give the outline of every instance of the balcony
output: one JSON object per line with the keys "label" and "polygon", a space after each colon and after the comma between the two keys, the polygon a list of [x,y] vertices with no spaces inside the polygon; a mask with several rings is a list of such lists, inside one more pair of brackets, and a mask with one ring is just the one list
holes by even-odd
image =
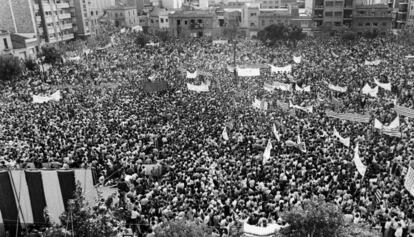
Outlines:
{"label": "balcony", "polygon": [[62,39],[65,40],[73,39],[74,38],[74,34],[66,34],[62,36]]}
{"label": "balcony", "polygon": [[62,14],[59,14],[59,19],[68,19],[72,18],[70,13],[66,13]]}
{"label": "balcony", "polygon": [[67,29],[72,29],[73,28],[72,24],[68,23],[66,24],[61,24],[61,28],[62,30]]}
{"label": "balcony", "polygon": [[64,2],[60,3],[57,3],[56,6],[59,10],[60,9],[70,8],[70,5],[68,3]]}

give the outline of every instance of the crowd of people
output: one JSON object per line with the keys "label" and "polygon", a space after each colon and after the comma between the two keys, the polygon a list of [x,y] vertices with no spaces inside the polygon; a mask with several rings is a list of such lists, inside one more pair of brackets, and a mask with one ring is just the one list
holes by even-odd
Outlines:
{"label": "crowd of people", "polygon": [[[65,168],[94,168],[102,185],[120,181],[118,203],[130,211],[128,226],[139,236],[151,236],[152,230],[166,219],[185,218],[198,221],[212,227],[218,236],[228,236],[229,228],[237,222],[249,218],[249,224],[283,223],[280,214],[315,197],[337,204],[353,222],[366,222],[381,228],[384,237],[414,237],[414,198],[403,188],[404,176],[413,156],[414,146],[412,120],[400,116],[402,137],[394,137],[383,134],[370,123],[358,123],[326,117],[326,109],[342,112],[366,114],[387,124],[397,116],[393,108],[395,100],[398,105],[413,108],[413,66],[404,60],[404,56],[413,53],[412,49],[392,36],[370,39],[360,38],[351,44],[335,37],[309,37],[299,42],[295,48],[280,45],[271,49],[259,41],[243,40],[236,44],[236,65],[269,64],[277,66],[294,65],[291,73],[273,74],[264,67],[258,77],[241,77],[228,70],[228,65],[233,65],[233,44],[213,44],[207,39],[176,39],[141,48],[134,43],[135,34],[116,34],[114,45],[106,49],[94,50],[77,61],[69,61],[53,67],[45,74],[38,72],[27,72],[23,81],[2,88],[2,105],[0,109],[0,168],[41,168],[46,162]],[[276,81],[302,87],[311,86],[310,92],[276,90],[268,93],[262,85]],[[367,83],[373,87],[375,80],[392,84],[392,91],[380,90],[376,98],[361,93],[361,88]],[[62,99],[58,102],[36,104],[31,102],[31,95],[55,93],[56,89],[61,91]],[[159,163],[168,168],[160,178],[144,175],[140,164]],[[152,80],[168,82],[168,90],[152,93],[142,90],[142,84]],[[314,107],[312,113],[292,109],[287,111],[277,106],[276,101]],[[363,177],[353,163],[355,145],[359,145],[359,154],[367,170]],[[187,89],[186,83],[199,84],[209,82],[209,92],[196,93]],[[342,136],[351,138],[351,147],[346,147],[332,136],[335,128]],[[269,102],[270,106],[265,112],[252,107],[255,98]],[[307,150],[285,145],[288,140],[295,141],[299,135]],[[269,161],[263,164],[263,153],[270,138],[272,148]],[[328,83],[349,88],[345,93],[329,90]],[[193,72],[206,72],[193,79],[186,78],[186,71]],[[364,61],[383,60],[379,66],[365,66]],[[102,203],[106,208],[115,209],[115,202],[107,201]],[[282,137],[277,140],[272,131],[273,124]],[[301,56],[302,60],[299,64],[292,61],[293,56]],[[225,126],[229,139],[223,139],[222,133]]]}

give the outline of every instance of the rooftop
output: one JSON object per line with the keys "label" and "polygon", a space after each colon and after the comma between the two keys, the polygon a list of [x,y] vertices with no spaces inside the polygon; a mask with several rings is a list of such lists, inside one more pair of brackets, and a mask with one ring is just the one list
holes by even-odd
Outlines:
{"label": "rooftop", "polygon": [[183,17],[213,17],[217,15],[212,11],[204,10],[192,10],[190,11],[175,11],[174,13],[170,14],[170,16]]}

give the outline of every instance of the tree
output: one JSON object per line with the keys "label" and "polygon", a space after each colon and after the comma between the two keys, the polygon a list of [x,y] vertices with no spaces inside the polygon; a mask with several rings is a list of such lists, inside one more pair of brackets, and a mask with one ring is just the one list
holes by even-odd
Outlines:
{"label": "tree", "polygon": [[35,60],[31,58],[27,59],[24,62],[26,69],[31,71],[35,71],[38,67],[38,66]]}
{"label": "tree", "polygon": [[114,223],[116,219],[110,212],[105,209],[100,209],[96,211],[93,211],[88,207],[82,194],[82,190],[81,185],[77,182],[74,199],[69,202],[68,206],[68,210],[63,213],[60,217],[61,222],[63,227],[68,231],[72,232],[74,236],[83,237],[93,237],[108,236],[112,236],[116,234],[113,229]]}
{"label": "tree", "polygon": [[135,42],[138,46],[143,47],[149,42],[149,37],[143,33],[138,33],[136,37]]}
{"label": "tree", "polygon": [[271,46],[273,46],[282,41],[286,41],[288,37],[288,28],[282,24],[273,24],[269,26],[268,26],[264,29],[258,33],[258,39],[267,44]]}
{"label": "tree", "polygon": [[0,57],[0,76],[1,80],[5,81],[9,81],[17,79],[22,73],[23,69],[22,63],[21,63],[19,58],[12,55],[3,55],[1,56]]}
{"label": "tree", "polygon": [[62,53],[56,48],[52,46],[43,46],[42,49],[41,57],[44,57],[44,63],[53,64],[53,65],[58,63],[59,61],[60,63]]}
{"label": "tree", "polygon": [[282,214],[282,218],[289,224],[289,226],[281,230],[281,234],[286,237],[335,237],[343,223],[343,216],[339,207],[333,204],[325,202],[323,199],[318,198],[304,203],[301,207],[293,208],[292,210]]}
{"label": "tree", "polygon": [[298,46],[297,45],[297,41],[304,39],[306,36],[306,34],[302,32],[302,28],[301,28],[297,26],[290,26],[288,29],[288,37],[289,41],[293,43],[294,47]]}
{"label": "tree", "polygon": [[172,38],[171,34],[167,31],[157,31],[155,35],[156,35],[159,40],[159,41],[164,42],[166,42],[172,39]]}
{"label": "tree", "polygon": [[176,236],[183,237],[208,237],[212,236],[212,231],[209,227],[204,224],[199,224],[191,221],[185,220],[174,220],[163,223],[158,227],[154,229],[155,237],[178,237]]}

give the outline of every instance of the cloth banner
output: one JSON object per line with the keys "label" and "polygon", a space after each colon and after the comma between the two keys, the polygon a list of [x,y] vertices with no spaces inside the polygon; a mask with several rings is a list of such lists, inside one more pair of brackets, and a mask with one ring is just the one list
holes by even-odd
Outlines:
{"label": "cloth banner", "polygon": [[275,137],[279,143],[281,140],[281,136],[277,131],[275,124],[273,124],[272,129],[273,133],[275,136]]}
{"label": "cloth banner", "polygon": [[151,46],[152,47],[159,46],[159,43],[150,42],[145,45],[147,46]]}
{"label": "cloth banner", "polygon": [[0,209],[0,236],[5,236],[6,234],[5,235],[4,223],[1,211]]}
{"label": "cloth banner", "polygon": [[42,72],[47,72],[51,67],[52,69],[52,65],[50,64],[41,64],[43,65],[39,65],[41,66],[39,67]]}
{"label": "cloth banner", "polygon": [[230,140],[229,139],[227,131],[227,129],[228,128],[224,127],[222,134],[223,139],[226,141]]}
{"label": "cloth banner", "polygon": [[310,92],[311,89],[309,84],[308,86],[302,88],[300,87],[296,84],[295,86],[295,90],[301,92]]}
{"label": "cloth banner", "polygon": [[61,97],[60,89],[54,93],[52,95],[48,96],[32,95],[33,103],[45,103],[51,101],[60,101]]}
{"label": "cloth banner", "polygon": [[367,168],[362,162],[359,155],[359,144],[356,144],[356,146],[354,152],[354,159],[353,159],[357,169],[359,173],[363,176],[364,176]]}
{"label": "cloth banner", "polygon": [[384,134],[395,137],[401,137],[402,135],[400,131],[400,127],[399,116],[398,116],[387,126],[385,126],[377,119],[374,120],[374,127],[382,131]]}
{"label": "cloth banner", "polygon": [[201,92],[208,92],[209,90],[209,86],[207,84],[195,85],[188,83],[187,82],[187,86],[188,90],[198,92],[198,93]]}
{"label": "cloth banner", "polygon": [[[279,82],[273,82],[273,85],[272,85],[274,89],[278,89],[284,91],[291,91],[292,89],[292,85]],[[269,83],[268,85],[270,85]]]}
{"label": "cloth banner", "polygon": [[347,91],[347,87],[343,87],[332,85],[334,84],[330,84],[328,85],[329,89],[340,92],[345,93]]}
{"label": "cloth banner", "polygon": [[386,83],[382,83],[375,79],[376,80],[374,80],[378,87],[380,87],[386,90],[391,91],[391,84],[390,82]]}
{"label": "cloth banner", "polygon": [[271,149],[273,148],[271,142],[271,140],[269,139],[263,155],[263,164],[265,164],[269,161],[270,157]]}
{"label": "cloth banner", "polygon": [[39,171],[25,171],[25,176],[28,188],[33,216],[34,223],[45,223],[44,214],[44,210],[46,206],[46,202],[42,180],[41,172]]}
{"label": "cloth banner", "polygon": [[229,65],[227,65],[227,70],[230,72],[235,72],[233,71],[237,68],[236,67]]}
{"label": "cloth banner", "polygon": [[364,84],[366,85],[362,88],[362,93],[365,94],[370,95],[372,97],[377,97],[378,90],[378,86],[374,87],[376,88],[371,88],[368,84]]}
{"label": "cloth banner", "polygon": [[69,200],[74,199],[74,190],[76,190],[76,188],[75,175],[73,171],[69,170],[63,170],[61,171],[57,171],[58,179],[61,190],[62,199],[64,204],[65,210],[68,210],[68,204]]}
{"label": "cloth banner", "polygon": [[346,138],[343,138],[336,129],[337,128],[334,128],[334,132],[333,135],[338,138],[340,143],[341,143],[347,147],[351,146],[350,145],[350,137]]}
{"label": "cloth banner", "polygon": [[74,172],[76,182],[79,182],[82,188],[82,192],[85,198],[85,200],[89,205],[93,205],[97,202],[96,201],[95,199],[99,196],[98,195],[96,188],[94,187],[92,173],[90,169],[75,169]]}
{"label": "cloth banner", "polygon": [[97,50],[102,50],[112,47],[112,45],[113,44],[109,43],[103,47],[97,48]]}
{"label": "cloth banner", "polygon": [[313,113],[313,107],[311,106],[304,107],[296,105],[295,105],[291,102],[289,102],[290,109],[291,108],[298,109],[309,113]]}
{"label": "cloth banner", "polygon": [[268,102],[264,100],[261,100],[255,99],[253,103],[252,104],[253,108],[262,110],[267,111],[268,107]]}
{"label": "cloth banner", "polygon": [[196,69],[196,71],[192,73],[188,71],[186,73],[186,78],[193,79],[194,79],[198,76],[198,72]]}
{"label": "cloth banner", "polygon": [[228,44],[228,40],[214,40],[212,41],[213,45],[220,44]]}
{"label": "cloth banner", "polygon": [[378,66],[381,62],[381,60],[380,60],[376,59],[378,60],[368,61],[366,59],[364,65],[367,66]]}
{"label": "cloth banner", "polygon": [[411,164],[409,166],[408,171],[405,177],[405,179],[404,186],[411,195],[414,196],[414,164],[412,161]]}
{"label": "cloth banner", "polygon": [[292,71],[292,65],[290,64],[286,66],[282,67],[277,67],[269,64],[269,65],[271,69],[271,73],[291,73]]}
{"label": "cloth banner", "polygon": [[298,64],[301,63],[302,57],[303,56],[295,57],[297,56],[293,56],[293,61]]}
{"label": "cloth banner", "polygon": [[264,85],[263,89],[269,92],[273,92],[275,88],[273,85],[265,82]]}
{"label": "cloth banner", "polygon": [[143,91],[148,93],[164,91],[168,90],[168,83],[165,81],[153,81],[155,82],[148,81],[144,81],[143,84]]}
{"label": "cloth banner", "polygon": [[402,106],[395,105],[394,108],[394,109],[397,114],[411,118],[414,118],[414,110],[412,109],[407,108]]}
{"label": "cloth banner", "polygon": [[67,60],[72,61],[78,61],[82,58],[80,56],[76,56],[74,57],[68,57]]}
{"label": "cloth banner", "polygon": [[260,237],[270,237],[274,236],[275,232],[276,232],[280,231],[281,227],[280,225],[276,224],[268,224],[268,226],[266,227],[260,227],[252,225],[247,224],[247,222],[244,222],[243,226],[243,230],[244,234],[251,236]]}
{"label": "cloth banner", "polygon": [[18,220],[18,209],[14,194],[14,191],[12,185],[11,179],[8,171],[0,171],[0,211],[2,215],[5,231],[10,231],[10,236],[16,236],[16,224]]}
{"label": "cloth banner", "polygon": [[356,122],[365,123],[369,123],[370,117],[369,115],[364,115],[353,113],[337,113],[330,110],[326,110],[325,112],[327,117],[337,118],[338,119],[351,121]]}
{"label": "cloth banner", "polygon": [[249,77],[260,76],[260,68],[243,68],[237,67],[237,75],[241,77]]}

